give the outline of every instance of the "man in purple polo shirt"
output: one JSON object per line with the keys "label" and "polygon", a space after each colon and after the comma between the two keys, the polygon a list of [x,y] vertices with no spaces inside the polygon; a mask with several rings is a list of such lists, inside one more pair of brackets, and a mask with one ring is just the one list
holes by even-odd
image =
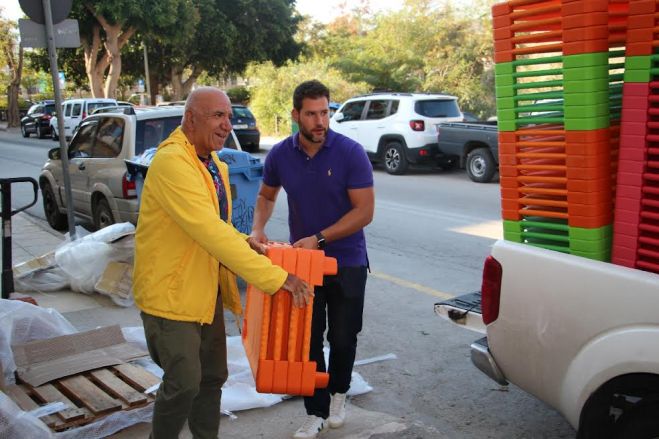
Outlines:
{"label": "man in purple polo shirt", "polygon": [[[325,277],[323,286],[315,289],[310,356],[311,361],[316,361],[320,371],[329,371],[330,377],[328,389],[317,389],[312,397],[305,397],[306,420],[293,436],[297,439],[315,438],[326,427],[338,428],[344,424],[346,393],[350,386],[351,375],[356,353],[357,335],[361,330],[368,261],[363,228],[373,220],[374,198],[372,167],[362,146],[349,138],[329,130],[329,89],[320,82],[314,80],[301,83],[294,91],[292,116],[299,126],[299,133],[289,137],[273,147],[266,159],[262,184],[257,199],[251,236],[262,242],[268,241],[264,229],[272,213],[277,195],[282,186],[286,192],[288,200],[290,239],[294,246],[312,249],[323,249],[327,255],[338,259],[338,275]],[[329,364],[327,370],[323,354],[324,333],[327,326],[330,349]]]}

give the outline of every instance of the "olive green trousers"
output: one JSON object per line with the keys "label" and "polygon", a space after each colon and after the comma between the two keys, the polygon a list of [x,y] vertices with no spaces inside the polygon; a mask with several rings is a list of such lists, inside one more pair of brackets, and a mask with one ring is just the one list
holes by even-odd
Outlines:
{"label": "olive green trousers", "polygon": [[213,323],[207,326],[192,322],[176,321],[141,313],[149,352],[152,360],[164,370],[163,381],[157,393],[154,408],[151,439],[177,439],[186,421],[195,439],[214,439],[219,436],[221,388],[228,376],[225,327],[221,297],[219,293]]}

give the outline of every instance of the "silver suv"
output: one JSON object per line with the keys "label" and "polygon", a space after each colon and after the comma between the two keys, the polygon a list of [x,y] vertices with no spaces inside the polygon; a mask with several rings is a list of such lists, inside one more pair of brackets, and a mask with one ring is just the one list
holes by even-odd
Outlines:
{"label": "silver suv", "polygon": [[[117,113],[106,113],[91,115],[85,119],[71,141],[68,150],[74,212],[76,216],[92,221],[95,227],[99,229],[117,222],[130,222],[136,225],[138,214],[138,205],[135,182],[127,180],[125,159],[130,159],[159,144],[181,123],[184,107],[164,107],[153,109],[136,109],[129,114]],[[39,178],[45,214],[50,226],[57,230],[65,230],[67,226],[65,194],[59,148],[52,148],[48,154],[49,160],[45,163]],[[224,147],[241,149],[233,133]]]}
{"label": "silver suv", "polygon": [[410,164],[438,166],[442,164],[438,147],[436,125],[441,122],[462,121],[463,115],[458,106],[456,97],[444,94],[422,93],[375,93],[355,97],[346,101],[330,119],[330,128],[359,142],[365,149],[372,162],[382,162],[388,173],[399,175],[406,172]]}

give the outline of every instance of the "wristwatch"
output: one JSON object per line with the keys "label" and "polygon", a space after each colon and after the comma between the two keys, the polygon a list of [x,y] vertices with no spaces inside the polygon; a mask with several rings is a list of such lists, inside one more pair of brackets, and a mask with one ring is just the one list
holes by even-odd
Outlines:
{"label": "wristwatch", "polygon": [[326,244],[326,240],[323,234],[319,232],[320,233],[315,234],[315,236],[317,240],[317,248],[322,250],[325,248]]}

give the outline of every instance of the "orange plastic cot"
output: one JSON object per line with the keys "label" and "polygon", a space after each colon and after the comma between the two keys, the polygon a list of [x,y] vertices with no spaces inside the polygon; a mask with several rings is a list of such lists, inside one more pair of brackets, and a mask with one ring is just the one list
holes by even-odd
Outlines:
{"label": "orange plastic cot", "polygon": [[[313,301],[303,308],[294,307],[291,294],[287,291],[280,290],[272,296],[259,290],[252,285],[248,285],[242,336],[243,343],[256,384],[256,390],[261,393],[270,393],[309,396],[313,395],[315,388],[325,388],[329,381],[329,374],[317,371],[317,363],[309,360]],[[266,254],[272,262],[305,281],[313,288],[322,285],[324,275],[337,274],[337,264],[336,259],[325,256],[323,251],[295,248],[287,244],[269,243]]]}

